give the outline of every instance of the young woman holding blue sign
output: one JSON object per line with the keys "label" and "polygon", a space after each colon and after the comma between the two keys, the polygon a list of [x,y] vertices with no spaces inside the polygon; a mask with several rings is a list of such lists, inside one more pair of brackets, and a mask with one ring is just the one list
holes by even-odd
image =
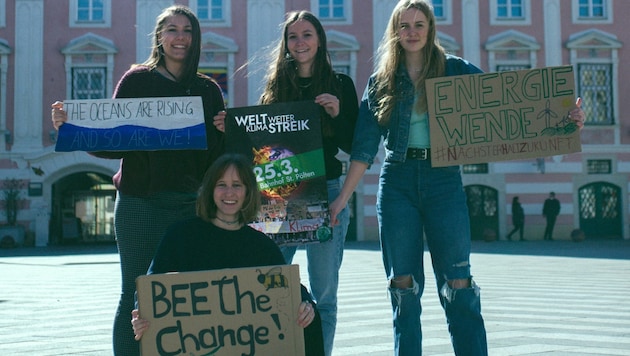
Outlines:
{"label": "young woman holding blue sign", "polygon": [[[260,209],[260,196],[251,163],[244,156],[236,154],[225,154],[217,159],[209,169],[205,176],[197,198],[196,207],[197,217],[172,225],[165,234],[149,267],[148,274],[213,270],[231,268],[284,265],[285,260],[279,248],[268,236],[248,226],[247,222],[253,221]],[[323,354],[323,344],[320,317],[310,300],[309,292],[302,286],[302,302],[299,307],[297,319],[298,325],[304,328],[306,355],[318,356]],[[148,321],[140,317],[137,309],[132,312],[132,323],[136,340],[140,339],[149,326]]]}
{"label": "young woman holding blue sign", "polygon": [[[463,59],[445,54],[436,37],[435,18],[429,1],[415,0],[401,0],[394,8],[378,51],[376,71],[370,78],[362,98],[352,151],[350,168],[340,195],[330,206],[332,223],[345,205],[366,170],[374,161],[380,141],[384,139],[385,159],[381,167],[377,205],[381,246],[393,312],[395,355],[421,355],[422,334],[420,321],[422,296],[425,282],[423,263],[425,237],[430,252],[440,301],[445,311],[455,355],[487,355],[486,333],[480,305],[480,290],[472,278],[469,261],[471,243],[466,198],[458,166],[433,168],[431,164],[426,95],[424,91],[425,80],[443,76],[479,73],[481,70]],[[579,108],[571,112],[571,117],[581,126],[583,114]]]}
{"label": "young woman holding blue sign", "polygon": [[[267,104],[306,100],[313,100],[322,107],[322,130],[324,157],[328,190],[328,198],[331,203],[338,195],[341,187],[342,163],[335,157],[340,150],[350,153],[358,111],[358,100],[356,90],[352,79],[346,75],[333,72],[327,47],[326,34],[319,20],[309,11],[288,12],[282,31],[283,36],[274,51],[275,59],[268,70],[266,87],[261,98],[261,104]],[[349,209],[345,205],[338,215],[339,224],[333,228],[331,240],[305,245],[308,264],[309,284],[318,309],[321,315],[326,355],[331,355],[333,347],[337,318],[337,303],[338,277],[342,261],[344,244],[349,222]],[[287,263],[291,263],[297,246],[281,247]]]}
{"label": "young woman holding blue sign", "polygon": [[[129,317],[134,306],[135,278],[146,273],[159,242],[168,226],[178,221],[195,216],[195,205],[196,193],[204,174],[210,165],[223,151],[223,135],[213,122],[213,116],[224,108],[224,100],[217,82],[197,72],[201,48],[201,33],[198,20],[192,11],[187,7],[176,5],[165,9],[157,18],[153,38],[152,54],[144,63],[132,66],[119,81],[115,90],[114,98],[201,96],[203,101],[208,150],[198,150],[106,152],[91,152],[96,157],[120,160],[120,169],[112,179],[118,191],[115,208],[115,233],[121,261],[122,291],[114,325],[114,354],[128,356],[139,355],[138,345],[129,324]],[[68,118],[61,101],[52,105],[52,120],[55,128],[59,128]]]}

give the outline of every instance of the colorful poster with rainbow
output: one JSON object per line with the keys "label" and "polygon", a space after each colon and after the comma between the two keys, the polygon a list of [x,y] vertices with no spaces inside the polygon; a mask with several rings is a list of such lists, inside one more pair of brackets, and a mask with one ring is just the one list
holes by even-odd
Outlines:
{"label": "colorful poster with rainbow", "polygon": [[323,154],[320,107],[312,101],[296,102],[228,109],[226,120],[226,151],[244,154],[251,159],[262,201],[262,208],[256,220],[249,225],[269,235],[278,245],[292,245],[321,242],[330,239],[332,232],[329,223],[329,217],[326,175]]}
{"label": "colorful poster with rainbow", "polygon": [[80,151],[114,151],[189,150],[203,150],[207,148],[206,134],[203,107],[201,97],[157,97],[153,98],[70,100],[64,101],[64,109],[67,114],[67,122],[60,127],[55,150],[59,152]]}

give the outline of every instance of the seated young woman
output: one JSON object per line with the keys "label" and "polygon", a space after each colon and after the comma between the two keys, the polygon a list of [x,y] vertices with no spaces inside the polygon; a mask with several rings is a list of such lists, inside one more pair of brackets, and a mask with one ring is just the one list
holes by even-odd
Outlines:
{"label": "seated young woman", "polygon": [[[246,222],[253,221],[260,208],[260,198],[251,164],[244,156],[235,154],[224,154],[211,165],[205,175],[198,196],[196,206],[197,217],[173,225],[168,229],[157,250],[147,274],[212,270],[230,268],[282,265],[286,264],[279,247],[266,235],[248,226]],[[299,326],[304,328],[305,350],[307,356],[323,355],[323,340],[320,317],[305,287],[301,285],[303,302],[300,304],[296,321]],[[132,324],[136,341],[140,340],[145,331],[150,327],[150,322],[139,315],[139,311],[135,308],[132,312]]]}

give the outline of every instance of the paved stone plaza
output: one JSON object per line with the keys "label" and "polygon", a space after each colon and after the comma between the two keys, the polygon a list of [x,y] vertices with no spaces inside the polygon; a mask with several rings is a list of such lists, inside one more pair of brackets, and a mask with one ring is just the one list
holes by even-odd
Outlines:
{"label": "paved stone plaza", "polygon": [[[475,279],[482,289],[482,309],[486,323],[490,355],[630,355],[630,240],[592,240],[578,243],[568,241],[474,242],[471,260]],[[118,256],[114,245],[78,246],[0,250],[0,355],[66,356],[71,355],[111,355],[111,328],[120,285]],[[373,243],[347,243],[339,290],[339,321],[334,355],[392,355],[392,345],[390,308],[378,245]],[[424,355],[453,355],[443,314],[439,305],[433,278],[429,276],[423,299],[423,315]],[[295,263],[304,263],[305,257],[303,250],[298,250]],[[428,254],[424,265],[431,271]],[[305,264],[301,271],[304,282],[306,269]]]}

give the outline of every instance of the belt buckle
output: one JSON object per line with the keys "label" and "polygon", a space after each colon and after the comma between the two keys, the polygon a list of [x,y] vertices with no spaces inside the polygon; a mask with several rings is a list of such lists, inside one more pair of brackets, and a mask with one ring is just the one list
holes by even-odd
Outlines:
{"label": "belt buckle", "polygon": [[420,155],[419,155],[421,160],[427,160],[428,158],[428,150],[423,148],[421,149],[420,150]]}

